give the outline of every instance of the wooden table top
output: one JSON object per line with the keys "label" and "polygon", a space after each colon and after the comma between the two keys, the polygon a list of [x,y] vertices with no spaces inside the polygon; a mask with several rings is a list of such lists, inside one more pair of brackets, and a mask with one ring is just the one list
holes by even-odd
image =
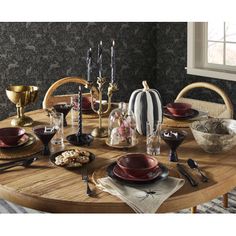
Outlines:
{"label": "wooden table top", "polygon": [[[81,179],[81,169],[71,170],[53,166],[49,161],[47,157],[42,157],[29,168],[16,167],[0,173],[0,197],[18,204],[35,209],[48,212],[107,213],[111,213],[134,212],[131,208],[119,199],[109,194],[96,189],[96,197],[88,197],[86,194],[86,185]],[[201,204],[208,201],[233,189],[236,185],[236,161],[235,156],[236,148],[226,153],[214,155],[204,152],[197,144],[189,131],[188,137],[179,148],[178,152],[180,163],[186,163],[187,158],[192,158],[197,161],[211,180],[207,183],[200,182],[198,176],[194,174],[199,183],[199,187],[192,187],[187,180],[185,185],[161,205],[157,212],[174,212],[186,208]],[[107,146],[104,139],[95,139],[91,146],[82,148],[91,151],[96,155],[96,159],[88,165],[89,173],[92,174],[94,170],[105,165],[118,156],[127,152],[145,152],[145,138],[140,137],[140,142],[138,146],[128,150],[123,150],[113,149]],[[177,164],[168,162],[168,154],[169,150],[166,144],[162,141],[161,146],[161,155],[157,157],[158,161],[166,164],[173,169]],[[27,113],[38,123],[43,122],[50,122],[43,109]],[[84,131],[89,132],[97,123],[97,119],[84,121]],[[77,125],[72,125],[68,116],[68,127],[64,129],[65,135],[70,134],[75,132]],[[10,126],[10,118],[0,121],[0,127]],[[65,148],[74,147],[65,142]],[[32,126],[25,129],[32,133]],[[62,148],[51,147],[54,151]],[[94,188],[92,182],[90,187]],[[103,119],[105,124],[107,119]]]}

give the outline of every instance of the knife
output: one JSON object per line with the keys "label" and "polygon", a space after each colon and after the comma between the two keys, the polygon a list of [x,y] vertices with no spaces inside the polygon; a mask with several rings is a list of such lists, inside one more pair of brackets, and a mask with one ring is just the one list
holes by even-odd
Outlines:
{"label": "knife", "polygon": [[[21,158],[22,159],[12,160],[14,161],[9,161],[4,163],[0,163],[0,168],[3,167],[11,165],[16,163],[20,163],[25,161],[26,159],[27,161],[27,158]],[[28,158],[28,160],[29,159],[31,158]]]}
{"label": "knife", "polygon": [[27,167],[32,164],[32,163],[38,159],[38,157],[32,157],[28,158],[20,159],[19,160],[7,162],[8,163],[4,163],[0,165],[0,171],[1,171],[17,166],[23,166]]}
{"label": "knife", "polygon": [[198,184],[193,178],[186,170],[184,166],[178,163],[177,162],[177,166],[176,164],[178,170],[182,175],[186,177],[186,178],[190,183],[193,187],[199,186],[198,185]]}

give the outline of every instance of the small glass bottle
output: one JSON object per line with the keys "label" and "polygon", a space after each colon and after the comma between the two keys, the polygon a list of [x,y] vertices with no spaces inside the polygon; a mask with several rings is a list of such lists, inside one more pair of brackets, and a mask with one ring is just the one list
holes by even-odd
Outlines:
{"label": "small glass bottle", "polygon": [[136,131],[136,124],[134,115],[132,111],[128,111],[128,106],[126,103],[122,102],[120,103],[119,104],[119,108],[115,109],[111,112],[109,116],[108,131],[108,145],[115,147],[131,147],[136,145],[137,144]]}

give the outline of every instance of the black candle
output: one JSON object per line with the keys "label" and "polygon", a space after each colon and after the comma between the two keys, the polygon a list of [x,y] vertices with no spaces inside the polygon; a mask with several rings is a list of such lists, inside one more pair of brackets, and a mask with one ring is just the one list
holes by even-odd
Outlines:
{"label": "black candle", "polygon": [[87,81],[90,82],[91,82],[91,76],[90,78],[91,68],[92,54],[92,49],[90,48],[87,52]]}
{"label": "black candle", "polygon": [[100,43],[98,45],[98,60],[97,61],[99,69],[99,76],[101,79],[102,75],[102,41],[100,41]]}
{"label": "black candle", "polygon": [[82,135],[82,93],[81,86],[79,86],[78,97],[78,136]]}
{"label": "black candle", "polygon": [[115,81],[115,47],[114,49],[115,45],[115,41],[113,40],[111,48],[111,83],[114,83]]}

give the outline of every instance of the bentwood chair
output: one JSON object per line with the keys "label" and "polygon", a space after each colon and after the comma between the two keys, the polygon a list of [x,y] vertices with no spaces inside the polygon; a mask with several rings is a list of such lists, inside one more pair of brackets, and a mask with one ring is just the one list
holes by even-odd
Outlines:
{"label": "bentwood chair", "polygon": [[[177,96],[175,100],[175,102],[181,102],[188,103],[192,105],[192,108],[204,111],[208,111],[208,115],[211,117],[220,118],[233,118],[233,116],[234,112],[232,103],[228,95],[220,88],[215,85],[209,83],[203,82],[197,82],[188,85],[181,90]],[[203,88],[211,90],[218,94],[222,99],[224,103],[225,104],[221,104],[213,102],[209,102],[185,97],[192,89],[196,89],[197,88]],[[226,209],[228,206],[228,195],[227,193],[223,195],[223,205]],[[196,213],[197,207],[196,206],[192,208],[192,213]]]}
{"label": "bentwood chair", "polygon": [[[208,111],[208,115],[211,117],[220,118],[233,118],[233,106],[231,101],[227,94],[220,88],[215,85],[209,83],[203,82],[197,82],[189,85],[183,88],[178,95],[175,100],[175,102],[183,102],[187,103],[192,104],[192,108],[205,111],[206,110]],[[200,100],[189,98],[184,97],[189,91],[197,88],[205,88],[213,91],[219,95],[223,100],[224,104],[222,104],[211,102]]]}
{"label": "bentwood chair", "polygon": [[[43,102],[43,109],[46,109],[52,107],[54,104],[62,102],[70,103],[70,97],[76,94],[57,95],[53,95],[53,94],[57,88],[65,84],[70,83],[74,83],[79,84],[83,86],[85,86],[89,83],[87,81],[79,77],[65,77],[67,78],[63,78],[57,81],[50,86],[45,95]],[[94,95],[95,98],[98,98],[98,92],[96,88],[94,87],[92,87],[92,88]],[[82,95],[89,96],[89,93],[86,93]]]}

